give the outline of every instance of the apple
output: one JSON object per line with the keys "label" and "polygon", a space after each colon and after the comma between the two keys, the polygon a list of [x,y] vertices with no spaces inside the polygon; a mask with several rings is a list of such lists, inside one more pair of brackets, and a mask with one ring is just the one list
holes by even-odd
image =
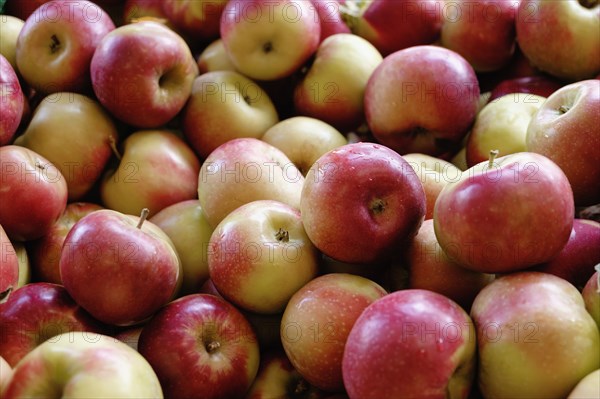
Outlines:
{"label": "apple", "polygon": [[151,216],[168,206],[186,200],[197,198],[197,185],[200,162],[194,152],[182,138],[170,131],[164,130],[141,130],[133,132],[123,141],[123,153],[116,168],[108,170],[100,182],[100,193],[103,205],[109,208],[127,214],[137,214],[144,208],[148,208]]}
{"label": "apple", "polygon": [[18,261],[18,270],[19,268],[18,279],[16,289],[20,288],[31,282],[31,265],[28,254],[26,244],[23,242],[14,241],[13,245]]}
{"label": "apple", "polygon": [[256,376],[259,365],[259,349],[254,332],[246,319],[236,308],[227,302],[213,295],[203,294],[195,294],[182,297],[165,306],[145,325],[140,336],[138,345],[139,351],[150,363],[157,374],[166,397],[175,398],[186,398],[199,397],[207,399],[216,398],[243,398]]}
{"label": "apple", "polygon": [[103,209],[88,214],[75,223],[65,238],[59,264],[62,283],[71,296],[85,309],[97,319],[107,324],[125,326],[136,324],[146,320],[162,306],[174,298],[181,284],[181,265],[173,244],[165,233],[152,223],[146,220],[148,213],[145,209],[140,217],[128,215],[109,209]]}
{"label": "apple", "polygon": [[132,23],[145,18],[154,18],[164,22],[168,27],[175,29],[169,23],[168,19],[163,9],[163,5],[164,1],[160,0],[125,0],[122,6],[122,19],[124,23]]}
{"label": "apple", "polygon": [[15,249],[13,245],[2,226],[0,224],[0,304],[6,302],[13,291],[17,289],[20,275],[19,262]]}
{"label": "apple", "polygon": [[545,155],[556,163],[566,174],[572,187],[576,205],[583,206],[600,203],[600,188],[597,183],[600,179],[600,164],[594,160],[600,158],[600,138],[597,127],[600,123],[600,80],[590,79],[565,86],[553,93],[534,115],[528,127],[526,140],[527,150]]}
{"label": "apple", "polygon": [[25,100],[17,74],[6,58],[0,53],[0,104],[2,107],[2,113],[0,113],[0,146],[5,145],[10,143],[18,129],[24,114],[24,106]]}
{"label": "apple", "polygon": [[162,7],[163,12],[167,18],[176,28],[195,41],[203,41],[214,40],[219,36],[221,15],[228,0],[162,0]]}
{"label": "apple", "polygon": [[77,201],[81,199],[89,192],[100,177],[113,153],[114,149],[119,138],[116,126],[109,115],[98,102],[86,96],[75,93],[60,92],[46,96],[35,109],[31,119],[24,133],[17,138],[14,143],[28,148],[43,156],[55,165],[66,179],[69,201]]}
{"label": "apple", "polygon": [[264,80],[275,80],[289,76],[301,67],[313,55],[319,44],[321,31],[319,18],[315,8],[310,1],[296,0],[283,0],[275,2],[267,0],[229,0],[224,8],[220,25],[220,34],[231,61],[237,70],[251,79]]}
{"label": "apple", "polygon": [[37,153],[24,147],[13,145],[0,146],[0,181],[2,188],[0,192],[0,223],[11,240],[24,241],[36,239],[46,234],[64,211],[67,203],[67,185],[65,179],[56,166]]}
{"label": "apple", "polygon": [[315,118],[302,116],[294,116],[281,121],[277,123],[268,129],[260,139],[278,148],[293,162],[304,176],[317,159],[329,151],[349,143],[344,135],[334,127],[323,121]]}
{"label": "apple", "polygon": [[160,228],[170,238],[174,245],[182,265],[182,283],[180,295],[196,293],[203,283],[209,278],[208,255],[209,242],[213,229],[209,224],[198,199],[192,199],[179,202],[164,208],[148,220]]}
{"label": "apple", "polygon": [[343,19],[340,10],[340,3],[336,0],[311,0],[312,4],[316,11],[320,24],[320,42],[321,42],[330,36],[340,33],[351,33],[350,29]]}
{"label": "apple", "polygon": [[47,282],[57,284],[62,284],[59,263],[64,241],[68,233],[75,223],[88,214],[94,211],[104,209],[100,205],[88,202],[73,202],[68,203],[62,215],[58,218],[45,235],[28,243],[31,253],[31,260],[33,272],[37,281]]}
{"label": "apple", "polygon": [[600,223],[591,220],[579,219],[574,219],[573,224],[573,228],[566,244],[560,252],[551,260],[535,267],[534,270],[553,274],[565,279],[577,287],[582,289],[594,272],[594,266],[600,263],[600,252],[597,250],[600,246]]}
{"label": "apple", "polygon": [[580,381],[571,392],[567,398],[568,399],[592,399],[600,397],[600,384],[597,382],[600,381],[600,369],[591,372]]}
{"label": "apple", "polygon": [[[364,122],[364,96],[367,83],[372,73],[382,61],[382,57],[378,50],[365,39],[350,33],[341,33],[329,37],[320,44],[315,55],[314,59],[302,81],[296,87],[294,93],[294,103],[295,109],[298,114],[317,118],[343,131],[354,129]],[[352,68],[347,67],[352,64]]]}
{"label": "apple", "polygon": [[537,398],[566,397],[580,380],[593,370],[600,368],[600,336],[599,331],[591,316],[586,312],[581,294],[574,286],[563,279],[550,274],[538,272],[517,272],[499,277],[481,291],[475,299],[470,313],[476,327],[479,366],[477,381],[483,397]]}
{"label": "apple", "polygon": [[441,45],[462,55],[473,67],[478,72],[486,72],[499,70],[510,62],[516,47],[516,38],[515,25],[516,11],[520,1],[492,0],[481,0],[475,1],[462,0],[446,4],[443,14],[444,18],[441,29],[440,40]]}
{"label": "apple", "polygon": [[14,291],[5,303],[0,304],[0,321],[3,327],[0,334],[0,355],[13,367],[28,353],[47,339],[63,333],[73,333],[77,331],[84,331],[92,333],[98,333],[105,332],[107,328],[93,318],[72,299],[63,286],[55,284],[40,282],[36,282],[27,285]]}
{"label": "apple", "polygon": [[0,393],[4,398],[4,392],[8,385],[12,377],[13,373],[12,367],[7,363],[5,359],[0,356]]}
{"label": "apple", "polygon": [[303,223],[309,238],[319,250],[329,257],[340,261],[354,263],[373,263],[385,258],[397,249],[398,245],[416,233],[424,218],[426,207],[424,190],[418,176],[410,166],[398,153],[380,144],[361,142],[346,145],[330,151],[319,158],[308,171],[302,191],[300,207]]}
{"label": "apple", "polygon": [[145,324],[140,324],[142,325],[138,325],[131,327],[129,327],[121,331],[114,335],[114,339],[115,338],[129,346],[133,349],[137,351],[138,349],[139,336],[140,336]]}
{"label": "apple", "polygon": [[18,38],[16,52],[16,61],[20,73],[27,83],[38,92],[49,93],[64,91],[84,92],[90,89],[90,63],[97,46],[108,33],[115,29],[115,25],[110,16],[97,4],[84,0],[76,2],[65,0],[55,0],[41,5],[27,18]]}
{"label": "apple", "polygon": [[142,21],[120,26],[103,38],[93,55],[90,67],[93,90],[101,104],[113,115],[127,124],[141,128],[156,128],[165,124],[175,117],[183,107],[191,93],[192,83],[198,72],[198,67],[189,47],[182,37],[164,25],[154,21]]}
{"label": "apple", "polygon": [[361,36],[370,42],[385,56],[402,49],[419,45],[428,45],[434,43],[439,37],[445,11],[447,6],[444,1],[434,0],[381,0],[368,2],[352,1],[343,1],[340,7],[344,18],[354,34]]}
{"label": "apple", "polygon": [[308,383],[298,372],[293,366],[283,351],[276,350],[263,353],[257,375],[245,398],[248,399],[268,399],[277,398],[300,399],[304,398],[317,399],[329,398],[329,395]]}
{"label": "apple", "polygon": [[433,213],[435,202],[439,194],[445,185],[460,178],[462,171],[450,162],[429,155],[418,153],[403,154],[403,157],[415,171],[423,186],[426,198],[426,207],[425,220],[433,218]]}
{"label": "apple", "polygon": [[18,70],[16,62],[16,54],[17,40],[20,32],[25,22],[25,21],[17,17],[10,15],[3,15],[0,18],[0,55],[4,56],[8,60],[15,72]]}
{"label": "apple", "polygon": [[256,83],[236,71],[215,71],[203,74],[196,78],[193,83],[191,96],[182,114],[182,126],[185,137],[195,151],[204,159],[220,145],[234,138],[248,137],[259,138],[264,134],[266,130],[279,121],[275,106],[265,91]]}
{"label": "apple", "polygon": [[[516,26],[517,39],[520,49],[535,67],[556,77],[574,81],[592,78],[600,72],[600,37],[597,33],[600,29],[600,21],[596,2],[589,2],[589,7],[584,1],[572,0],[559,1],[543,0],[520,0],[515,22]],[[549,40],[554,37],[561,37],[561,40]]]}
{"label": "apple", "polygon": [[506,273],[524,269],[550,260],[558,255],[567,242],[572,230],[575,210],[571,188],[567,177],[555,163],[541,154],[522,152],[501,157],[477,164],[463,173],[458,181],[448,183],[439,194],[434,210],[434,229],[439,244],[449,259],[471,270],[487,273]]}
{"label": "apple", "polygon": [[36,9],[45,3],[46,3],[50,0],[32,0],[28,1],[14,1],[6,2],[4,10],[5,14],[13,15],[23,20],[27,19]]}
{"label": "apple", "polygon": [[27,355],[13,370],[13,377],[4,395],[5,399],[28,397],[54,397],[58,395],[76,398],[95,397],[142,399],[163,399],[162,390],[156,374],[146,360],[137,352],[125,344],[105,335],[67,332],[46,341]]}
{"label": "apple", "polygon": [[600,266],[596,265],[595,269],[596,271],[589,279],[582,290],[582,294],[584,301],[586,309],[593,318],[600,329]]}
{"label": "apple", "polygon": [[508,94],[519,93],[525,93],[534,94],[546,98],[548,97],[557,90],[564,86],[562,82],[549,76],[543,75],[535,75],[533,76],[518,77],[504,80],[493,87],[489,98],[489,102]]}
{"label": "apple", "polygon": [[214,227],[233,210],[249,202],[257,200],[273,200],[282,202],[299,210],[300,204],[300,198],[304,181],[303,175],[286,155],[274,146],[255,138],[241,138],[230,140],[216,148],[203,162],[198,178],[198,198],[210,225]]}
{"label": "apple", "polygon": [[455,262],[444,253],[436,239],[433,219],[424,221],[417,234],[410,242],[406,251],[405,260],[408,271],[408,288],[430,290],[441,294],[451,299],[468,311],[477,294],[494,279],[494,275],[473,271],[465,268]]}
{"label": "apple", "polygon": [[342,373],[342,359],[347,338],[353,325],[367,306],[387,294],[386,290],[371,280],[359,276],[342,273],[331,273],[313,279],[294,294],[286,306],[281,323],[281,338],[285,352],[294,368],[311,385],[328,392],[344,392],[344,384]]}
{"label": "apple", "polygon": [[[478,107],[480,93],[477,78],[473,69],[467,61],[456,52],[440,47],[429,45],[411,47],[388,55],[374,71],[367,84],[365,95],[365,114],[368,125],[376,139],[382,144],[388,146],[401,154],[417,152],[438,156],[458,146],[474,121]],[[400,106],[403,112],[397,112]]]}
{"label": "apple", "polygon": [[294,293],[317,275],[318,267],[317,251],[307,236],[303,226],[299,210],[287,204],[272,200],[256,200],[243,205],[230,212],[217,226],[211,236],[208,246],[208,270],[212,282],[225,299],[246,310],[258,313],[271,314],[282,312]]}
{"label": "apple", "polygon": [[197,63],[200,75],[208,72],[219,71],[235,71],[235,67],[229,58],[222,39],[218,38],[207,45],[202,51],[197,58]]}
{"label": "apple", "polygon": [[425,391],[430,398],[467,398],[474,380],[476,356],[475,330],[469,315],[457,304],[445,296],[427,290],[407,289],[388,294],[369,305],[358,318],[351,329],[344,351],[342,365],[343,377],[347,393],[350,399],[422,397]]}
{"label": "apple", "polygon": [[546,98],[533,94],[517,93],[505,95],[491,102],[487,103],[477,115],[466,144],[466,159],[469,167],[489,159],[489,150],[498,150],[500,154],[506,155],[527,151],[526,138],[529,124],[535,114],[545,102]]}

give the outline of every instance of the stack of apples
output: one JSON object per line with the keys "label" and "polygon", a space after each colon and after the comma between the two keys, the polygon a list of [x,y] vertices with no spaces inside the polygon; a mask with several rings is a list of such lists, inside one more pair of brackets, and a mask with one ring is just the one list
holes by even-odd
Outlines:
{"label": "stack of apples", "polygon": [[36,397],[233,398],[599,398],[600,392],[600,224],[593,210],[600,202],[600,3],[586,0],[194,0],[14,1],[0,2],[0,316],[0,394],[4,399]]}

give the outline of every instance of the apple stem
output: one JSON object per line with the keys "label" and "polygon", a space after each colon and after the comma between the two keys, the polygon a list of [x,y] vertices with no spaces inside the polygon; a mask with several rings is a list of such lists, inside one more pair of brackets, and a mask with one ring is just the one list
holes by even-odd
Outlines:
{"label": "apple stem", "polygon": [[565,105],[561,105],[558,110],[561,114],[565,114],[566,113],[570,110],[570,107]]}
{"label": "apple stem", "polygon": [[491,150],[489,154],[489,157],[488,168],[492,168],[495,160],[499,153],[499,150]]}
{"label": "apple stem", "polygon": [[116,157],[119,161],[123,158],[122,157],[117,148],[117,145],[116,140],[112,137],[110,137],[109,140],[109,145],[112,151]]}
{"label": "apple stem", "polygon": [[275,236],[275,238],[280,242],[289,242],[289,232],[281,228],[280,227]]}
{"label": "apple stem", "polygon": [[213,353],[220,348],[220,343],[216,341],[212,341],[206,345],[206,349],[209,354],[211,354]]}
{"label": "apple stem", "polygon": [[136,227],[139,229],[140,229],[147,218],[149,214],[149,209],[147,208],[143,208],[140,217],[140,219]]}

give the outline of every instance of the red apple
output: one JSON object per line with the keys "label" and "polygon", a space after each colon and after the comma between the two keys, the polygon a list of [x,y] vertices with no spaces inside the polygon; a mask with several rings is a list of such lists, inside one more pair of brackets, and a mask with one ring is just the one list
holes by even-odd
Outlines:
{"label": "red apple", "polygon": [[12,140],[21,122],[24,112],[24,108],[25,100],[17,74],[6,58],[0,53],[0,105],[2,108],[0,115],[0,146],[9,144]]}
{"label": "red apple", "polygon": [[[367,122],[375,138],[382,144],[388,146],[401,154],[416,152],[437,156],[458,147],[474,121],[478,107],[480,94],[478,81],[473,69],[467,61],[457,53],[438,46],[415,46],[394,53],[386,57],[373,73],[367,85],[365,95],[365,113]],[[400,106],[403,112],[397,112]]]}
{"label": "red apple", "polygon": [[35,152],[24,147],[14,145],[0,146],[0,187],[0,223],[10,238],[19,241],[25,241],[38,238],[46,234],[64,211],[67,203],[67,185],[65,179],[59,170],[45,158]]}
{"label": "red apple", "polygon": [[19,261],[14,247],[1,225],[0,226],[0,303],[7,301],[12,292],[17,289],[17,287],[19,280]]}
{"label": "red apple", "polygon": [[36,280],[46,282],[58,284],[62,284],[59,265],[63,244],[68,233],[75,223],[88,214],[97,210],[103,209],[100,205],[86,202],[75,202],[67,204],[64,212],[56,221],[45,235],[38,239],[30,242],[29,247],[31,254],[32,270]]}
{"label": "red apple", "polygon": [[340,33],[351,33],[350,29],[343,19],[340,10],[340,3],[336,0],[311,0],[312,3],[315,9],[320,22],[320,42],[332,35]]}
{"label": "red apple", "polygon": [[[2,327],[0,337],[0,355],[13,367],[28,353],[40,344],[50,338],[63,333],[72,333],[76,331],[83,331],[93,333],[105,332],[107,328],[93,318],[77,303],[70,296],[63,286],[49,283],[38,282],[29,284],[13,292],[8,301],[0,305],[0,323]],[[90,334],[91,338],[96,334]]]}
{"label": "red apple", "polygon": [[36,9],[45,3],[46,3],[50,0],[30,0],[26,1],[14,1],[6,2],[4,12],[9,15],[13,15],[23,20],[27,19]]}
{"label": "red apple", "polygon": [[551,77],[543,75],[537,75],[535,76],[530,76],[520,77],[504,80],[496,85],[492,90],[488,101],[491,102],[507,94],[520,93],[525,93],[538,95],[542,97],[548,97],[557,90],[565,85],[560,81]]}
{"label": "red apple", "polygon": [[563,87],[552,94],[534,115],[528,126],[526,140],[527,150],[547,156],[561,168],[568,178],[572,188],[576,205],[583,206],[600,203],[600,187],[597,183],[600,179],[600,163],[595,161],[600,158],[600,135],[598,129],[600,122],[600,80],[592,79],[573,83]]}
{"label": "red apple", "polygon": [[521,152],[477,164],[463,173],[460,180],[445,185],[436,202],[433,217],[436,237],[442,249],[452,261],[472,270],[487,273],[505,273],[524,269],[548,261],[557,256],[567,242],[572,229],[575,210],[569,181],[560,168],[548,158],[535,153]]}
{"label": "red apple", "polygon": [[469,315],[453,301],[442,295],[426,290],[406,289],[389,294],[375,301],[364,310],[351,329],[344,351],[342,367],[345,386],[349,399],[368,399],[421,397],[434,398],[468,398],[474,377],[476,356],[475,330]]}
{"label": "red apple", "polygon": [[84,0],[80,1],[54,0],[46,3],[39,7],[27,18],[18,38],[16,56],[19,72],[28,84],[38,92],[49,93],[64,91],[82,92],[90,89],[90,63],[96,48],[105,35],[116,28],[108,13],[95,3]]}
{"label": "red apple", "polygon": [[181,273],[181,265],[173,244],[165,233],[152,223],[144,220],[148,212],[143,212],[141,218],[106,209],[93,212],[85,216],[73,225],[64,242],[60,260],[60,274],[64,286],[72,297],[84,308],[97,319],[108,324],[119,325],[131,325],[144,321],[175,296],[180,285]]}
{"label": "red apple", "polygon": [[219,37],[221,16],[227,0],[162,0],[162,9],[166,17],[175,27],[192,40],[202,42],[213,40]]}
{"label": "red apple", "polygon": [[295,369],[312,385],[329,392],[344,392],[344,386],[342,375],[342,359],[347,338],[354,323],[368,305],[387,294],[383,288],[369,279],[344,273],[331,273],[313,279],[296,292],[287,304],[281,323],[281,338],[285,352]]}
{"label": "red apple", "polygon": [[416,233],[424,218],[426,207],[424,190],[419,178],[409,164],[397,153],[382,145],[364,142],[345,145],[328,152],[319,158],[307,173],[302,193],[300,206],[303,224],[310,239],[318,249],[331,258],[345,262],[364,263],[376,262],[388,256],[397,249],[398,245]]}
{"label": "red apple", "polygon": [[156,128],[169,122],[184,106],[191,92],[192,83],[198,72],[197,64],[186,42],[176,33],[162,24],[152,21],[142,21],[132,24],[122,25],[103,38],[93,55],[90,66],[93,89],[100,102],[112,114],[127,124],[144,128]]}
{"label": "red apple", "polygon": [[179,298],[164,307],[145,325],[140,336],[138,345],[139,351],[150,363],[157,374],[166,397],[175,398],[185,398],[200,397],[205,399],[220,398],[244,398],[257,373],[259,364],[259,350],[254,332],[242,314],[229,303],[215,296],[206,294],[194,294]]}

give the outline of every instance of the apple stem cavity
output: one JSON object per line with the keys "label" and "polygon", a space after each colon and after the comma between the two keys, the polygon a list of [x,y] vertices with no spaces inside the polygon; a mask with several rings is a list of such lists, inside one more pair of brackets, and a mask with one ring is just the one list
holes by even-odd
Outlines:
{"label": "apple stem cavity", "polygon": [[267,41],[269,42],[264,43],[262,48],[264,53],[268,53],[267,54],[273,51],[273,45],[271,41]]}
{"label": "apple stem cavity", "polygon": [[283,242],[285,243],[289,242],[289,232],[283,229],[284,228],[279,228],[279,229],[275,235],[275,237],[279,242]]}
{"label": "apple stem cavity", "polygon": [[376,199],[375,199],[371,202],[370,207],[371,211],[376,214],[381,214],[385,210],[387,206],[387,202],[382,199],[378,198]]}
{"label": "apple stem cavity", "polygon": [[492,168],[495,160],[499,153],[499,150],[490,150],[489,157],[488,168]]}
{"label": "apple stem cavity", "polygon": [[140,217],[140,219],[136,227],[139,229],[140,229],[147,218],[149,214],[149,209],[147,208],[143,208]]}
{"label": "apple stem cavity", "polygon": [[206,349],[209,354],[212,354],[217,351],[220,347],[220,343],[217,341],[211,341],[206,345]]}
{"label": "apple stem cavity", "polygon": [[558,109],[558,111],[562,114],[563,114],[567,113],[570,109],[570,107],[565,105],[561,105]]}
{"label": "apple stem cavity", "polygon": [[54,33],[51,37],[50,50],[51,54],[54,54],[60,50],[61,46],[61,44],[58,38]]}

